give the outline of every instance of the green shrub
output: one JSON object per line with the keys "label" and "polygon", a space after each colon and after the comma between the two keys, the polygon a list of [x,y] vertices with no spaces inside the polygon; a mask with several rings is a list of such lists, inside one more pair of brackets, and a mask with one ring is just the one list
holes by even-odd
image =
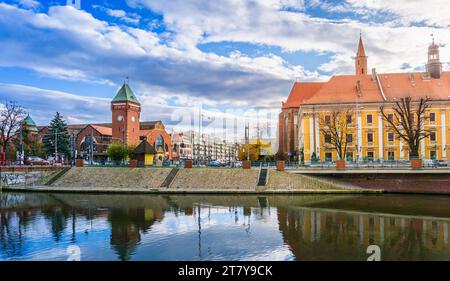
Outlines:
{"label": "green shrub", "polygon": [[109,145],[107,149],[107,154],[110,159],[116,164],[118,164],[127,158],[128,154],[129,154],[128,149],[127,147],[122,144],[118,143],[113,143]]}

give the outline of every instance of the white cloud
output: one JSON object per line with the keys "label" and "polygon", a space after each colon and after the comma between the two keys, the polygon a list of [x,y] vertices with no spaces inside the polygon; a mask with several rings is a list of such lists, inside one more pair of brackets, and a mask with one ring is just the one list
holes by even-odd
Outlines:
{"label": "white cloud", "polygon": [[26,8],[35,8],[41,5],[40,4],[38,1],[34,0],[17,0],[18,3],[22,6]]}
{"label": "white cloud", "polygon": [[[426,49],[431,40],[429,36],[432,32],[442,45],[441,56],[444,60],[450,60],[450,50],[448,46],[450,37],[446,29],[441,29],[430,26],[420,26],[398,25],[398,21],[405,22],[422,21],[435,24],[449,22],[447,18],[450,14],[446,11],[448,4],[440,10],[438,4],[425,5],[420,1],[347,1],[339,4],[314,0],[305,2],[303,10],[297,11],[284,10],[282,2],[274,0],[236,1],[222,1],[220,7],[211,2],[174,0],[169,3],[161,0],[133,0],[163,15],[165,25],[174,32],[173,45],[179,48],[194,48],[201,43],[242,42],[280,47],[287,52],[298,51],[312,51],[321,53],[325,52],[333,54],[332,59],[318,69],[335,74],[347,74],[353,72],[354,65],[352,57],[356,54],[358,35],[362,30],[370,67],[375,67],[381,71],[399,71],[402,65],[409,64],[413,69],[422,68],[426,61]],[[358,20],[345,19],[335,20],[314,17],[307,14],[307,7],[319,7],[334,13],[354,13],[358,15],[377,15],[383,12],[395,15],[396,22],[375,23],[362,17]],[[191,17],[182,17],[188,13]]]}
{"label": "white cloud", "polygon": [[98,122],[109,122],[109,113],[110,99],[82,96],[69,93],[16,84],[10,84],[0,83],[0,99],[3,101],[13,100],[24,106],[26,110],[30,113],[37,124],[47,124],[53,116],[56,111],[61,112],[64,117],[72,123],[87,122],[94,120]]}
{"label": "white cloud", "polygon": [[94,8],[102,11],[111,17],[117,18],[127,23],[134,24],[139,24],[141,17],[135,13],[127,14],[127,12],[123,10],[117,9],[113,9],[98,5],[93,5],[92,7]]}
{"label": "white cloud", "polygon": [[[341,74],[353,73],[353,57],[355,53],[359,31],[362,30],[370,67],[375,67],[380,71],[399,71],[402,65],[409,65],[408,71],[422,67],[426,60],[426,49],[430,41],[429,34],[434,33],[437,42],[441,43],[441,57],[445,62],[450,61],[450,35],[446,29],[427,26],[408,26],[415,18],[428,24],[443,25],[448,14],[445,7],[436,12],[437,5],[433,4],[422,9],[416,0],[407,5],[413,12],[403,8],[396,4],[386,4],[376,1],[357,2],[349,0],[335,7],[326,2],[285,0],[224,0],[218,5],[215,1],[186,0],[127,0],[131,6],[142,5],[161,15],[164,27],[168,31],[161,34],[135,27],[116,25],[97,19],[85,11],[63,6],[51,6],[47,13],[37,13],[0,2],[0,31],[7,36],[0,38],[3,53],[0,57],[0,66],[32,69],[40,73],[64,79],[115,84],[130,76],[134,87],[145,96],[167,98],[179,103],[195,99],[211,106],[266,106],[279,109],[280,101],[285,99],[295,77],[305,80],[323,80],[327,78],[320,71]],[[279,46],[284,52],[305,51],[316,53],[331,54],[331,59],[320,66],[317,71],[309,71],[301,64],[291,64],[279,56],[270,53],[256,54],[244,54],[238,51],[225,55],[203,52],[198,48],[201,43],[220,43],[224,42],[246,43],[256,46]],[[367,21],[363,18],[334,20],[315,17],[307,14],[308,8],[314,6],[336,13],[353,12],[357,15],[373,15],[380,11],[394,15],[396,23],[380,24]],[[105,13],[114,18],[130,17],[140,19],[129,12],[102,7]]]}
{"label": "white cloud", "polygon": [[448,27],[450,23],[450,9],[449,2],[445,0],[419,1],[421,0],[398,0],[394,1],[374,0],[346,0],[353,7],[358,8],[362,8],[368,11],[385,12],[393,14],[398,17],[398,22],[406,25],[412,23],[416,23],[423,22],[428,25],[443,27]]}
{"label": "white cloud", "polygon": [[[58,6],[50,8],[48,14],[35,13],[15,8],[5,4],[0,4],[0,12],[6,16],[0,19],[0,24],[9,29],[19,30],[10,39],[2,42],[4,54],[0,59],[0,65],[30,68],[42,73],[62,78],[90,81],[98,79],[104,83],[122,81],[124,77],[130,76],[136,85],[162,87],[174,92],[211,100],[217,102],[236,103],[249,102],[249,98],[259,96],[261,105],[279,104],[279,100],[289,89],[291,81],[299,75],[307,79],[315,79],[319,77],[317,73],[305,71],[301,66],[291,66],[279,57],[270,54],[257,57],[251,57],[236,53],[228,57],[210,53],[204,53],[196,49],[182,50],[161,43],[158,35],[152,32],[134,28],[113,26],[94,18],[90,14],[70,7]],[[21,34],[33,34],[24,38]]]}

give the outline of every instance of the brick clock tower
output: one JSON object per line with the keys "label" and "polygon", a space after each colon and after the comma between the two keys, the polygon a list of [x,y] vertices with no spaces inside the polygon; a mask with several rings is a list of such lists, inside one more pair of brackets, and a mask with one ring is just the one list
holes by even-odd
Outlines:
{"label": "brick clock tower", "polygon": [[113,141],[119,141],[126,144],[138,144],[140,135],[140,118],[141,106],[134,93],[127,83],[124,83],[113,100],[111,101],[112,121],[112,133]]}

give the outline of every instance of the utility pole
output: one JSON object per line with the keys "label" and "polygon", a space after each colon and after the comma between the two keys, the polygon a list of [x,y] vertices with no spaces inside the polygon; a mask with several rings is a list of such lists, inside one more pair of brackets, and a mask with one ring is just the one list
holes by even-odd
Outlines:
{"label": "utility pole", "polygon": [[73,167],[75,165],[76,151],[76,142],[75,133],[72,133],[72,160],[71,162]]}
{"label": "utility pole", "polygon": [[[199,110],[199,120],[198,137],[199,141],[198,152],[199,152],[197,156],[199,157],[197,158],[200,158],[200,146],[202,142],[201,131],[202,115],[200,107]],[[197,160],[199,161],[199,159]]]}
{"label": "utility pole", "polygon": [[93,164],[94,148],[93,135],[91,135],[91,140],[90,145],[91,143],[91,148],[90,150],[91,154],[90,161],[92,166]]}
{"label": "utility pole", "polygon": [[90,154],[91,152],[90,159],[90,164],[93,165],[93,154],[94,156],[93,147],[94,149],[93,142],[93,132],[94,134],[93,128],[91,128],[90,143]]}
{"label": "utility pole", "polygon": [[196,160],[195,143],[194,134],[194,130],[191,130],[191,137],[190,135],[191,141],[191,148],[190,157],[192,158],[194,165]]}
{"label": "utility pole", "polygon": [[250,154],[249,137],[249,123],[248,121],[245,127],[245,139],[247,147],[247,161],[251,160],[250,159]]}
{"label": "utility pole", "polygon": [[19,145],[19,164],[22,165],[23,163],[24,157],[23,140],[23,120],[20,125]]}

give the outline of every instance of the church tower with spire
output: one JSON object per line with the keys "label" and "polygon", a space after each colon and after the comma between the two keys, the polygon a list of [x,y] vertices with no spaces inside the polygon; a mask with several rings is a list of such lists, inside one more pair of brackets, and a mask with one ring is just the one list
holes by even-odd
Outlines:
{"label": "church tower with spire", "polygon": [[439,54],[439,47],[434,41],[434,37],[432,40],[432,44],[429,46],[428,51],[428,61],[426,67],[426,69],[431,78],[438,79],[440,78],[442,71],[442,65],[440,61]]}
{"label": "church tower with spire", "polygon": [[360,33],[360,35],[357,54],[355,60],[355,66],[356,76],[368,75],[367,74],[367,56],[366,56],[362,40],[362,36]]}

